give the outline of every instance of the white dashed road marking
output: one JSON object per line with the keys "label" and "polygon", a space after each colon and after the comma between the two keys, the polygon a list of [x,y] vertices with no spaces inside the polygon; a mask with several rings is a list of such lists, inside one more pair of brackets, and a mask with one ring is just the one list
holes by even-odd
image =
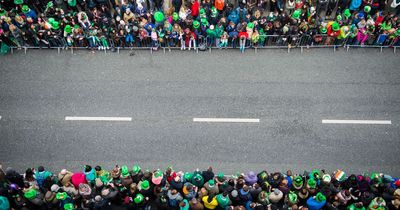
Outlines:
{"label": "white dashed road marking", "polygon": [[67,121],[132,121],[132,118],[130,117],[84,117],[70,116],[66,116],[65,119]]}
{"label": "white dashed road marking", "polygon": [[241,118],[193,118],[193,122],[214,122],[223,123],[221,122],[230,123],[259,123],[260,119]]}
{"label": "white dashed road marking", "polygon": [[382,124],[388,125],[392,124],[390,120],[328,120],[326,119],[321,121],[323,122],[321,123],[326,124],[379,124],[384,125]]}

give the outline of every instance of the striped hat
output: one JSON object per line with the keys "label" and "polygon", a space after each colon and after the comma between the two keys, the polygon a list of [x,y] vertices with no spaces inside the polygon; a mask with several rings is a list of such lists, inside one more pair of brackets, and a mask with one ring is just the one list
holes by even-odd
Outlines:
{"label": "striped hat", "polygon": [[344,171],[338,170],[337,170],[334,175],[336,180],[339,181],[344,181],[346,178],[346,173]]}

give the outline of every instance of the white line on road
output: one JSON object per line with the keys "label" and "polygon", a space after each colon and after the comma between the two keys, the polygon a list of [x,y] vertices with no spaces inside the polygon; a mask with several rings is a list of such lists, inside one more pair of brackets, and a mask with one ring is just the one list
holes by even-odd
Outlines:
{"label": "white line on road", "polygon": [[321,121],[323,122],[321,123],[326,124],[389,124],[390,126],[391,122],[390,120],[325,120],[327,119]]}
{"label": "white line on road", "polygon": [[132,118],[130,117],[82,117],[70,116],[66,116],[65,119],[67,121],[132,121]]}
{"label": "white line on road", "polygon": [[258,123],[261,121],[258,119],[240,118],[193,118],[193,122],[219,122],[236,123]]}

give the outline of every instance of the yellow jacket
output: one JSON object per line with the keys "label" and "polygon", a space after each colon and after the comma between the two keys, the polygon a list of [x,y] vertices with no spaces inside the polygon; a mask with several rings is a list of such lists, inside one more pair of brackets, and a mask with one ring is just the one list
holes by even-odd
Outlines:
{"label": "yellow jacket", "polygon": [[202,199],[203,202],[205,207],[208,209],[215,209],[218,205],[218,201],[217,203],[216,197],[212,197],[214,198],[210,201],[212,202],[208,202],[208,197],[210,196],[204,196]]}

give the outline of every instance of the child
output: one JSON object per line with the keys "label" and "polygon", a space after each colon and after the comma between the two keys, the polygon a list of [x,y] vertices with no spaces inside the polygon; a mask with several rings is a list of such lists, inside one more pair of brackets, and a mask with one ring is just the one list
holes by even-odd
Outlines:
{"label": "child", "polygon": [[227,48],[228,40],[229,37],[227,32],[223,32],[223,33],[220,39],[221,40],[220,43],[219,47],[221,48],[225,48],[225,49]]}
{"label": "child", "polygon": [[239,32],[238,37],[239,37],[239,41],[240,49],[241,53],[244,53],[245,49],[246,40],[248,39],[248,33],[245,31],[241,31],[243,32]]}

